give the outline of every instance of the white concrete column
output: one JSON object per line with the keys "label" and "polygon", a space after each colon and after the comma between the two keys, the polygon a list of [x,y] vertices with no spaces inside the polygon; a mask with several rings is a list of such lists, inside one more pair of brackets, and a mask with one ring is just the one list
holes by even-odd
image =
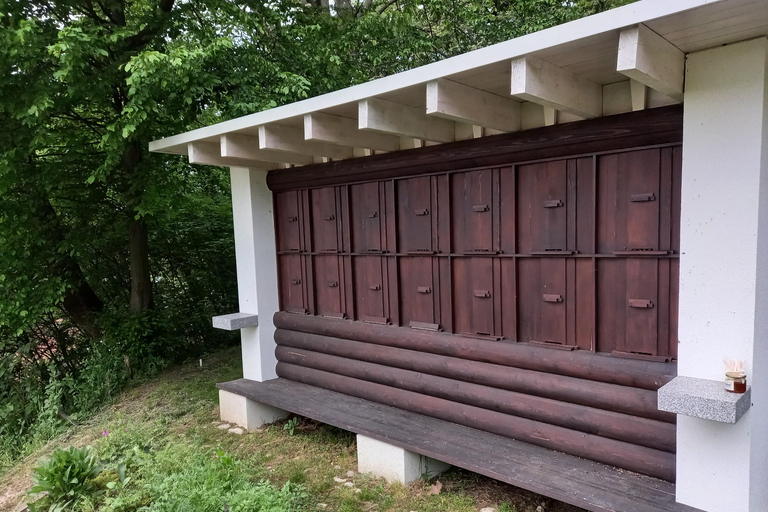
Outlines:
{"label": "white concrete column", "polygon": [[391,482],[400,482],[404,485],[419,479],[423,476],[433,477],[447,470],[451,466],[445,463],[366,436],[357,434],[358,473],[371,473],[377,477],[384,478]]}
{"label": "white concrete column", "polygon": [[688,54],[685,86],[681,241],[678,375],[716,380],[724,379],[723,357],[746,359],[753,406],[735,426],[678,415],[677,501],[710,512],[739,510],[758,512],[768,507],[768,100],[766,86],[768,39],[761,38]]}
{"label": "white concrete column", "polygon": [[276,377],[276,366],[273,315],[279,310],[275,232],[273,210],[273,196],[266,184],[266,171],[231,167],[231,180],[237,267],[237,275],[240,313],[258,314],[258,327],[241,329],[243,365],[243,378],[259,381],[265,381]]}

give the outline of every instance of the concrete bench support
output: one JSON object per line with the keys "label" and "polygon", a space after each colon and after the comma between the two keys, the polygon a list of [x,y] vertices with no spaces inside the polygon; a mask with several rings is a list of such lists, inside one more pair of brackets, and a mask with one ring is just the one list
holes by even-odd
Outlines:
{"label": "concrete bench support", "polygon": [[222,390],[219,390],[220,410],[220,420],[240,426],[248,430],[258,429],[264,425],[272,423],[288,416],[288,412],[278,408],[251,400],[245,397]]}
{"label": "concrete bench support", "polygon": [[451,466],[445,463],[366,436],[358,434],[357,439],[358,469],[359,473],[371,473],[375,476],[384,478],[391,482],[400,482],[404,485],[419,479],[423,476],[433,477],[447,470]]}

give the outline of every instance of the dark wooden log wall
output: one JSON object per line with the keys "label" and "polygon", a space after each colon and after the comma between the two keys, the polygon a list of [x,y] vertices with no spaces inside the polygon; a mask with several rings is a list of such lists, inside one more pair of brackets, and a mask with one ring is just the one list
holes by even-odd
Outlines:
{"label": "dark wooden log wall", "polygon": [[674,107],[471,141],[271,173],[268,180],[275,193],[281,311],[276,317],[280,376],[441,418],[666,479],[674,480],[675,417],[655,410],[656,390],[675,374],[679,227],[681,108]]}

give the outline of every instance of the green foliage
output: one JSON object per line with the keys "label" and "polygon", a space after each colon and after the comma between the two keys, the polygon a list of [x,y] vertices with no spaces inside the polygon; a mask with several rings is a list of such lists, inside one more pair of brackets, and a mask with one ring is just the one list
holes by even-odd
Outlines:
{"label": "green foliage", "polygon": [[298,418],[294,416],[287,421],[283,427],[283,430],[288,431],[289,435],[293,436],[298,423]]}
{"label": "green foliage", "polygon": [[[303,487],[289,482],[277,489],[265,480],[254,484],[247,478],[240,462],[230,455],[220,450],[213,453],[207,452],[198,447],[184,447],[173,445],[153,454],[143,454],[129,466],[130,478],[125,486],[111,486],[115,492],[106,498],[99,510],[119,512],[134,510],[138,503],[143,503],[142,512],[218,512],[226,509],[232,512],[287,512],[303,510],[309,496]],[[137,449],[135,453],[144,453]]]}
{"label": "green foliage", "polygon": [[55,450],[50,458],[34,469],[33,477],[35,484],[29,494],[47,493],[44,498],[35,503],[33,510],[45,510],[45,506],[50,510],[65,510],[84,498],[92,498],[99,492],[92,480],[101,473],[101,467],[97,462],[95,453],[92,447],[79,448],[71,447],[67,450]]}

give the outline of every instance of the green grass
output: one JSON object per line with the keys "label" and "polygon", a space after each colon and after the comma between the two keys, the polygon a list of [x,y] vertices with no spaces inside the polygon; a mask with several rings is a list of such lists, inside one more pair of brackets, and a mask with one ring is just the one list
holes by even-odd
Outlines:
{"label": "green grass", "polygon": [[[315,510],[350,512],[388,511],[449,512],[475,512],[484,507],[493,506],[500,512],[534,512],[542,503],[547,512],[562,512],[580,510],[468,472],[454,469],[439,477],[444,486],[438,495],[429,494],[430,482],[418,482],[408,486],[387,483],[368,475],[347,476],[347,472],[356,470],[356,448],[353,434],[300,417],[296,420],[292,435],[283,421],[256,431],[238,435],[219,428],[216,383],[241,377],[241,362],[236,351],[227,351],[204,359],[202,368],[196,363],[172,369],[153,380],[126,392],[86,423],[72,429],[0,477],[16,493],[4,502],[0,490],[0,511],[12,509],[31,485],[28,476],[37,459],[60,447],[92,445],[105,471],[95,480],[102,493],[90,499],[82,500],[68,510],[88,512],[224,512],[273,512]],[[354,484],[351,488],[334,481],[334,477],[345,478]],[[121,465],[128,480],[124,486],[120,482]]]}

